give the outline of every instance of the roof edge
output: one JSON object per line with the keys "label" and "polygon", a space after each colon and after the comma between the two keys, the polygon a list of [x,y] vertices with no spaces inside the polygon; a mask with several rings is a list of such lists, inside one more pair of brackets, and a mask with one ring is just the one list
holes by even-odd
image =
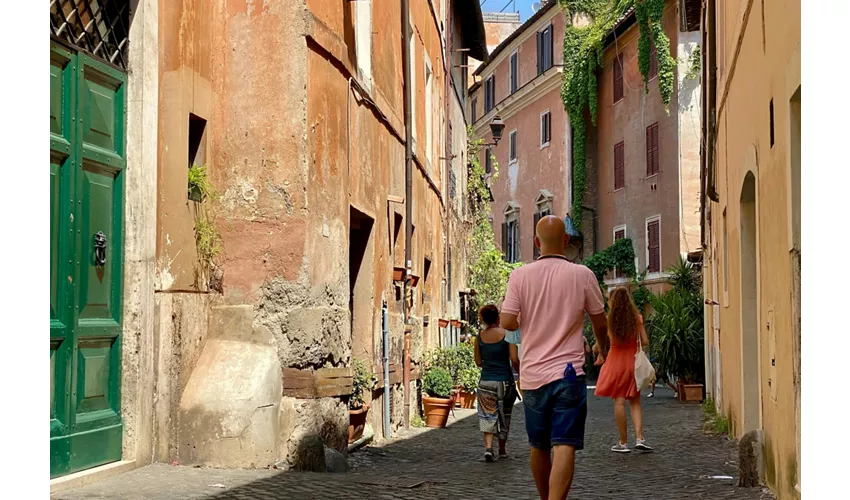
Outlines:
{"label": "roof edge", "polygon": [[494,59],[512,43],[517,38],[522,34],[533,24],[547,13],[558,4],[558,0],[548,0],[546,4],[542,5],[540,9],[531,16],[494,49],[490,56],[490,60],[483,62],[475,71],[473,75],[477,76],[481,74],[488,65]]}

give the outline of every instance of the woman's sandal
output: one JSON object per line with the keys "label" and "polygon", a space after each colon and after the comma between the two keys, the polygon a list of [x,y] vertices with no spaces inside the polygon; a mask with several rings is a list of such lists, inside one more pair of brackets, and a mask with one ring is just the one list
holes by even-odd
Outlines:
{"label": "woman's sandal", "polygon": [[496,461],[494,456],[493,451],[491,448],[486,448],[485,451],[484,457],[486,462],[492,462]]}

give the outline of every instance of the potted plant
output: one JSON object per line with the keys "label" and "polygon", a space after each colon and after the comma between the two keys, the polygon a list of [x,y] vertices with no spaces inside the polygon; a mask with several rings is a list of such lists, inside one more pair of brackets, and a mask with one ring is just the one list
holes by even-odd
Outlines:
{"label": "potted plant", "polygon": [[349,399],[349,443],[353,443],[361,437],[363,433],[367,419],[368,411],[371,408],[366,399],[367,393],[371,401],[371,392],[374,387],[377,380],[365,362],[359,359],[354,359],[352,363],[353,369],[353,391]]}
{"label": "potted plant", "polygon": [[480,370],[477,366],[467,367],[461,368],[458,375],[458,386],[457,397],[460,407],[466,409],[472,409],[476,401],[476,393],[480,377]]}
{"label": "potted plant", "polygon": [[449,320],[441,318],[439,320],[439,327],[442,328],[446,328],[449,324]]}
{"label": "potted plant", "polygon": [[443,428],[446,426],[449,414],[454,405],[454,400],[451,396],[452,388],[452,378],[448,371],[443,368],[437,366],[428,368],[422,382],[422,389],[427,396],[422,397],[426,424],[428,427]]}
{"label": "potted plant", "polygon": [[702,401],[703,395],[702,375],[704,367],[703,301],[700,293],[698,280],[692,276],[693,272],[688,262],[681,262],[669,270],[674,288],[660,296],[653,296],[651,300],[654,313],[648,322],[647,328],[650,338],[652,351],[661,373],[669,373],[678,379],[677,386],[679,398],[684,401]]}
{"label": "potted plant", "polygon": [[200,203],[211,194],[212,188],[205,165],[193,165],[188,172],[188,198],[193,201]]}

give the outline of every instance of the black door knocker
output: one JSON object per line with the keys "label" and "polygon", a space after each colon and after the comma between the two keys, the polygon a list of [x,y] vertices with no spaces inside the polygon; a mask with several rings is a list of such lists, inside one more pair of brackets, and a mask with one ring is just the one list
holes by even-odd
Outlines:
{"label": "black door knocker", "polygon": [[96,266],[101,267],[105,266],[106,262],[106,249],[107,241],[106,237],[103,232],[98,231],[94,237],[95,263]]}

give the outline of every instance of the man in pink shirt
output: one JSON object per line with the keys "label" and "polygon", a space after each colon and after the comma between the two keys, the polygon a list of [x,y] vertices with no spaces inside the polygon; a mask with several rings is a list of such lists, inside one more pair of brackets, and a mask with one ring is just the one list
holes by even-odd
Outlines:
{"label": "man in pink shirt", "polygon": [[583,449],[585,423],[587,414],[587,388],[583,368],[585,352],[583,330],[585,312],[590,316],[596,338],[604,353],[608,344],[603,298],[595,276],[589,268],[569,262],[563,255],[568,239],[563,221],[554,216],[546,216],[537,223],[535,243],[540,249],[541,255],[537,261],[514,270],[510,277],[500,316],[501,327],[512,331],[520,327],[518,317],[522,320],[521,336],[522,348],[519,377],[525,411],[526,428],[531,448],[531,468],[541,500],[566,499],[572,482],[576,450]]}

